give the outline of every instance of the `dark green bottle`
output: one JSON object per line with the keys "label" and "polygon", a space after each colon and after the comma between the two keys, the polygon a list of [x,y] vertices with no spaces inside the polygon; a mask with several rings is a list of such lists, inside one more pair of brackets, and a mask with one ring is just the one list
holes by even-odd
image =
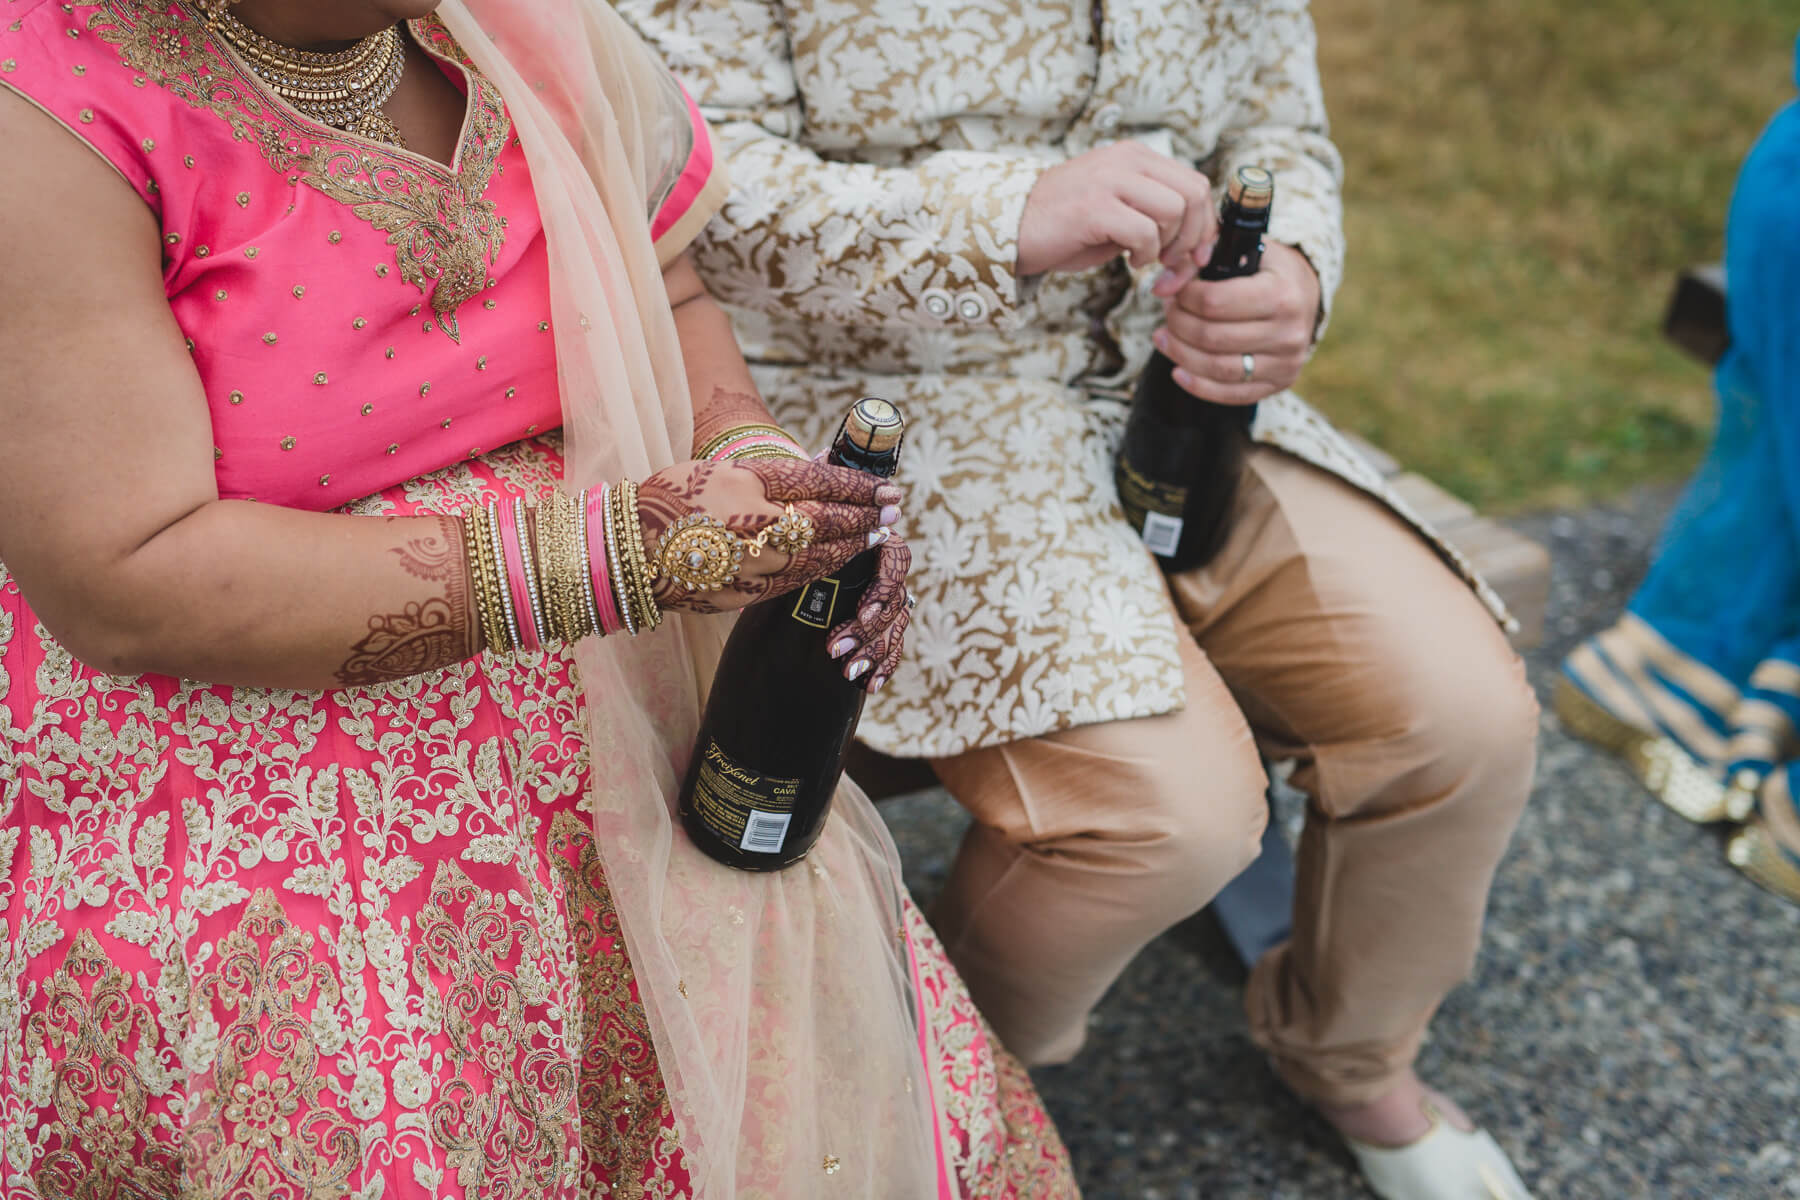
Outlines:
{"label": "dark green bottle", "polygon": [[[682,824],[696,845],[718,861],[744,870],[775,871],[797,862],[809,852],[823,830],[865,700],[868,675],[854,683],[843,676],[844,663],[827,655],[827,632],[857,612],[878,565],[878,549],[860,553],[834,575],[743,610],[723,651],[678,802]],[[842,424],[829,454],[830,462],[887,478],[897,471],[905,420],[892,402],[870,397],[856,402]]]}
{"label": "dark green bottle", "polygon": [[[1167,571],[1181,571],[1206,564],[1224,545],[1256,406],[1215,404],[1194,397],[1174,382],[1172,360],[1155,351],[1139,379],[1115,467],[1115,480],[1124,514]],[[1261,167],[1241,167],[1232,178],[1221,211],[1219,240],[1200,278],[1214,280],[1254,274],[1259,268],[1273,200],[1273,175]]]}

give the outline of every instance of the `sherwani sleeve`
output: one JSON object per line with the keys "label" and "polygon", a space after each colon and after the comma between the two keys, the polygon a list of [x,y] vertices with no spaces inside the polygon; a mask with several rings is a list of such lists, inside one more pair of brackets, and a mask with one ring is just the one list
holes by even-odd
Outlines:
{"label": "sherwani sleeve", "polygon": [[1280,0],[1266,4],[1263,52],[1250,86],[1237,99],[1235,118],[1220,136],[1213,160],[1215,182],[1224,183],[1240,165],[1266,166],[1276,176],[1276,194],[1269,239],[1297,247],[1315,268],[1321,287],[1321,314],[1314,338],[1322,335],[1342,275],[1344,250],[1341,192],[1343,159],[1331,140],[1317,64],[1315,31],[1305,0]]}
{"label": "sherwani sleeve", "polygon": [[619,0],[618,9],[661,54],[700,104],[731,173],[733,192],[694,250],[709,287],[720,300],[753,311],[780,311],[847,327],[1011,323],[1023,302],[1015,271],[1019,226],[1027,196],[1042,171],[1054,161],[1023,152],[942,150],[904,167],[845,162],[823,155],[797,139],[806,122],[786,32],[776,6],[763,0]]}

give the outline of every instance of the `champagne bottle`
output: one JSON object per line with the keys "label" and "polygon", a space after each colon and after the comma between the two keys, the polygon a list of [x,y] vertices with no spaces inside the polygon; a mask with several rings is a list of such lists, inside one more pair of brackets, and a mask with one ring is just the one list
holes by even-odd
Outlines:
{"label": "champagne bottle", "polygon": [[[1180,571],[1206,564],[1224,544],[1256,406],[1224,405],[1200,400],[1182,389],[1173,379],[1174,364],[1163,353],[1154,352],[1139,379],[1115,467],[1115,480],[1124,514],[1168,571]],[[1219,239],[1200,277],[1211,281],[1253,274],[1259,269],[1273,198],[1273,175],[1261,167],[1245,166],[1235,173],[1222,206]]]}
{"label": "champagne bottle", "polygon": [[[696,845],[720,862],[745,870],[775,871],[803,859],[822,832],[865,699],[868,674],[859,683],[844,679],[842,663],[827,656],[827,632],[857,612],[877,567],[878,551],[872,548],[856,556],[834,575],[743,610],[724,648],[680,795],[679,810],[683,825]],[[897,407],[881,398],[863,398],[847,414],[830,451],[829,462],[890,478],[897,468],[905,422]]]}

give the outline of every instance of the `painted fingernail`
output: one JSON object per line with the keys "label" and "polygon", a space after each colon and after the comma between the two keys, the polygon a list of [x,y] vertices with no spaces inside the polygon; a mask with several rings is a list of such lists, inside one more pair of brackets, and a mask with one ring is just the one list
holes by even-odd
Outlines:
{"label": "painted fingernail", "polygon": [[829,648],[829,656],[834,659],[841,658],[856,648],[858,641],[852,637],[844,637]]}
{"label": "painted fingernail", "polygon": [[1174,381],[1185,390],[1192,390],[1196,383],[1194,376],[1183,368],[1176,368],[1173,372]]}
{"label": "painted fingernail", "polygon": [[891,485],[882,485],[875,490],[874,497],[875,501],[882,504],[899,504],[903,498],[903,493],[899,488]]}
{"label": "painted fingernail", "polygon": [[863,608],[859,613],[859,619],[866,624],[872,622],[880,615],[881,607],[878,603],[871,603]]}
{"label": "painted fingernail", "polygon": [[867,542],[868,547],[878,546],[886,542],[891,535],[891,531],[884,527],[868,533]]}
{"label": "painted fingernail", "polygon": [[851,680],[859,679],[871,669],[872,664],[867,659],[859,659],[852,663],[846,673],[846,677]]}
{"label": "painted fingernail", "polygon": [[878,514],[879,521],[883,526],[895,524],[900,518],[900,508],[896,505],[891,504],[883,507]]}
{"label": "painted fingernail", "polygon": [[1159,328],[1153,332],[1151,340],[1158,350],[1166,350],[1168,342],[1168,334],[1164,328]]}
{"label": "painted fingernail", "polygon": [[888,680],[888,675],[877,675],[871,680],[867,690],[870,692],[879,692]]}
{"label": "painted fingernail", "polygon": [[1153,286],[1155,288],[1162,288],[1174,282],[1178,277],[1176,270],[1169,268],[1165,268],[1157,278]]}

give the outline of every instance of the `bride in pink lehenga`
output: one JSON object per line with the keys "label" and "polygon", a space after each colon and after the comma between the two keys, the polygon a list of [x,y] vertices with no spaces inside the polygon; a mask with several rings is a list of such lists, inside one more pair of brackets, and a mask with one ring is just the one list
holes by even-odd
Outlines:
{"label": "bride in pink lehenga", "polygon": [[[729,871],[692,850],[669,813],[728,617],[713,615],[831,571],[898,514],[893,489],[787,453],[771,434],[719,439],[768,420],[724,322],[682,252],[724,193],[703,123],[672,80],[598,0],[13,0],[0,37],[0,223],[8,234],[7,298],[0,312],[0,890],[0,1191],[8,1196],[881,1197],[1073,1197],[1066,1156],[1023,1071],[994,1041],[903,890],[891,845],[866,798],[848,783],[811,858],[774,876]],[[710,607],[656,579],[650,630],[560,642],[490,622],[498,592],[481,572],[480,510],[580,493],[640,480],[644,544],[685,514],[756,529],[791,507],[817,520],[818,544],[754,559]],[[851,677],[884,683],[904,635],[904,547],[889,539],[875,605],[839,628]]]}

